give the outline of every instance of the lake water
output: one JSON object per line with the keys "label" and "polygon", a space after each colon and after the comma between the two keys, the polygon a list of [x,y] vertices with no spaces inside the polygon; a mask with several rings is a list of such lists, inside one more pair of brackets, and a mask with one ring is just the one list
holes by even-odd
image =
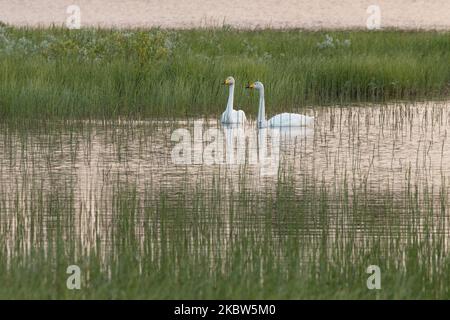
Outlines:
{"label": "lake water", "polygon": [[[50,123],[24,128],[2,125],[0,135],[0,209],[2,213],[0,230],[12,245],[20,234],[31,246],[37,227],[43,232],[52,225],[52,201],[68,204],[66,209],[74,214],[77,222],[66,228],[75,228],[75,233],[87,246],[99,237],[106,241],[118,191],[131,189],[146,199],[140,206],[152,206],[152,201],[161,202],[162,193],[170,200],[199,190],[205,196],[205,202],[215,208],[204,209],[218,216],[228,214],[230,201],[243,201],[235,195],[242,194],[263,198],[279,192],[280,185],[286,184],[292,191],[292,197],[285,200],[295,205],[314,188],[325,188],[336,206],[343,202],[339,199],[365,193],[364,202],[369,201],[372,209],[379,207],[379,215],[390,215],[382,205],[388,199],[401,203],[395,212],[396,217],[404,216],[402,209],[405,195],[417,194],[420,199],[418,205],[439,208],[450,192],[445,182],[450,176],[450,147],[448,139],[450,107],[448,103],[399,104],[382,106],[326,107],[304,111],[316,118],[315,127],[292,130],[257,130],[252,122],[242,127],[224,127],[214,119],[194,119],[175,121],[143,121]],[[47,204],[41,209],[42,218],[32,218],[37,203]],[[353,221],[341,221],[341,227],[353,229],[361,227]],[[189,206],[195,206],[195,199],[185,199]],[[429,203],[420,202],[424,194],[428,195]],[[363,230],[375,235],[380,229]],[[281,177],[287,177],[288,183],[282,181]],[[362,219],[373,219],[373,215]]]}
{"label": "lake water", "polygon": [[80,7],[81,26],[107,26],[128,27],[157,26],[173,28],[184,28],[204,26],[220,26],[227,24],[239,27],[273,27],[277,28],[296,27],[311,29],[326,28],[366,28],[367,20],[370,15],[367,10],[370,5],[380,6],[381,28],[424,29],[450,29],[448,14],[450,10],[450,2],[445,0],[399,0],[395,1],[381,0],[377,1],[367,0],[318,0],[314,1],[300,0],[286,0],[282,1],[264,0],[255,2],[231,0],[227,1],[197,0],[167,0],[163,1],[153,0],[128,0],[124,1],[114,0],[99,0],[95,1],[85,0],[74,1],[70,0],[51,1],[45,0],[33,1],[13,0],[0,2],[0,21],[16,25],[63,25],[70,15],[66,9],[74,3]]}

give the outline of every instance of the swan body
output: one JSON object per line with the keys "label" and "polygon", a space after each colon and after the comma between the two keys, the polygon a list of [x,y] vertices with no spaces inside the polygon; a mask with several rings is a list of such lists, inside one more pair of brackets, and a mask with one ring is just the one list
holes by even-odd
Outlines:
{"label": "swan body", "polygon": [[232,110],[228,112],[226,111],[222,114],[221,118],[221,122],[224,124],[239,124],[244,123],[246,122],[246,118],[245,113],[241,110]]}
{"label": "swan body", "polygon": [[233,77],[229,77],[225,80],[224,84],[229,86],[229,95],[226,109],[223,113],[221,117],[221,122],[224,124],[241,124],[246,122],[246,117],[244,111],[240,110],[235,110],[233,109],[234,97],[234,91],[235,81]]}
{"label": "swan body", "polygon": [[257,89],[259,92],[259,106],[257,122],[258,128],[273,127],[297,127],[314,126],[314,117],[293,113],[284,113],[276,115],[271,118],[267,121],[265,117],[265,108],[264,87],[262,83],[258,81],[246,87],[252,89]]}
{"label": "swan body", "polygon": [[314,124],[314,117],[312,117],[304,115],[292,113],[283,113],[281,114],[275,115],[275,116],[268,120],[269,126],[272,127],[298,127],[309,126]]}

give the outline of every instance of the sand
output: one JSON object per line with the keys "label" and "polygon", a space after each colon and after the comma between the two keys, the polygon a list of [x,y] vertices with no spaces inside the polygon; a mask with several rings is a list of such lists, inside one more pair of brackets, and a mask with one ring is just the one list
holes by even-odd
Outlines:
{"label": "sand", "polygon": [[69,15],[66,11],[69,5],[79,5],[81,12],[81,26],[126,27],[158,26],[168,28],[183,28],[230,25],[245,28],[265,27],[282,28],[292,27],[310,29],[328,28],[332,29],[353,28],[366,28],[368,16],[367,9],[370,5],[379,5],[381,12],[381,28],[424,29],[450,29],[450,0],[289,0],[255,0],[251,1],[233,0],[222,1],[218,0],[29,0],[0,0],[0,21],[15,25],[46,26],[53,24],[64,25]]}

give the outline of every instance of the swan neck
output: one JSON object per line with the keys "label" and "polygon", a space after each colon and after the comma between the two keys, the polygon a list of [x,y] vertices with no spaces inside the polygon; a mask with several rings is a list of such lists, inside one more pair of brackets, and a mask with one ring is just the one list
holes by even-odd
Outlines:
{"label": "swan neck", "polygon": [[230,87],[229,91],[229,95],[226,110],[227,112],[231,112],[231,110],[233,110],[234,92],[234,84],[231,84]]}
{"label": "swan neck", "polygon": [[260,89],[259,104],[258,116],[257,120],[258,122],[258,126],[263,127],[265,126],[266,119],[265,118],[265,102],[264,93],[264,89]]}

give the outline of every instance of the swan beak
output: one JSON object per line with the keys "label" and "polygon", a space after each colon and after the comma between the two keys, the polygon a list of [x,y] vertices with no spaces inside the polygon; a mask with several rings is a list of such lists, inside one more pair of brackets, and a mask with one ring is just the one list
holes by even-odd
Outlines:
{"label": "swan beak", "polygon": [[255,87],[256,86],[252,83],[253,84],[247,84],[245,88],[248,89],[254,89]]}
{"label": "swan beak", "polygon": [[229,85],[230,84],[228,80],[226,80],[221,84],[225,85]]}

